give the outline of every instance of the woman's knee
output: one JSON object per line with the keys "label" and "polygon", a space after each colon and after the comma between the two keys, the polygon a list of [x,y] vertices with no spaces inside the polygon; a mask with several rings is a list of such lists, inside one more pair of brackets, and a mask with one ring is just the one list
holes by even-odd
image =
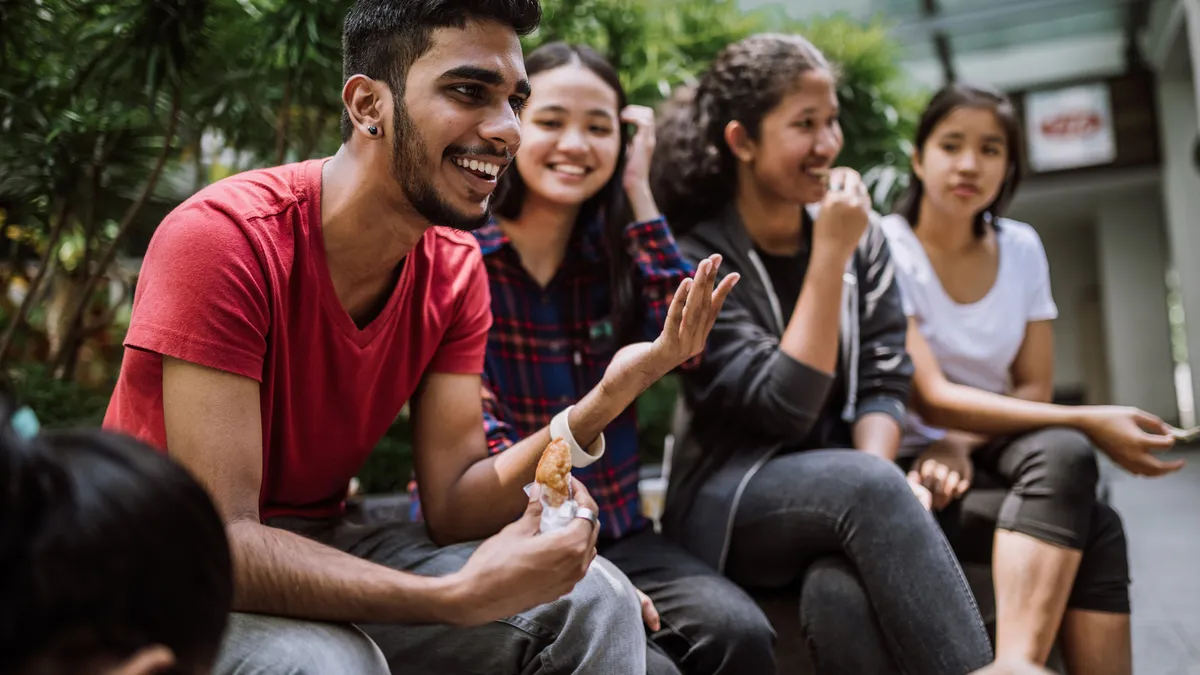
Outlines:
{"label": "woman's knee", "polygon": [[843,494],[855,509],[876,518],[881,514],[889,514],[903,518],[919,516],[926,512],[915,496],[901,469],[894,463],[869,453],[850,451],[843,460],[845,480],[850,482],[849,488]]}
{"label": "woman's knee", "polygon": [[1082,552],[1082,558],[1067,606],[1072,609],[1118,613],[1130,613],[1128,548],[1124,526],[1118,513],[1107,504],[1096,503],[1093,507],[1088,536]]}
{"label": "woman's knee", "polygon": [[[897,465],[878,456],[865,452],[852,450],[823,451],[822,464],[815,469],[820,473],[822,478],[831,488],[830,492],[855,502],[906,493],[911,495],[911,491],[907,486],[903,473]],[[806,467],[809,471],[814,468]]]}
{"label": "woman's knee", "polygon": [[1077,495],[1090,502],[1094,497],[1099,477],[1099,468],[1094,448],[1089,438],[1081,432],[1071,428],[1053,427],[1036,432],[1018,442],[1031,444],[1032,448],[1023,459],[1019,467],[1015,482],[1026,489],[1065,495]]}

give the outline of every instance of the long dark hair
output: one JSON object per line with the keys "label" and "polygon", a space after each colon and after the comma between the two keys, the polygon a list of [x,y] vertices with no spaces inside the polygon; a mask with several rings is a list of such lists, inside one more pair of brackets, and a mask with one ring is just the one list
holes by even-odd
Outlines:
{"label": "long dark hair", "polygon": [[[956,83],[943,88],[935,94],[922,114],[917,130],[914,146],[916,152],[923,155],[927,141],[938,124],[958,108],[978,108],[992,111],[1005,131],[1008,161],[1008,166],[1003,184],[995,199],[974,217],[972,228],[977,239],[983,237],[989,224],[995,225],[1014,196],[1021,179],[1022,154],[1021,131],[1016,112],[1010,100],[1000,91],[976,85]],[[923,183],[913,171],[907,188],[897,199],[892,212],[902,215],[913,228],[917,227],[924,190]]]}
{"label": "long dark hair", "polygon": [[206,491],[180,466],[140,442],[123,435],[97,430],[40,433],[30,429],[29,410],[15,411],[10,393],[0,393],[0,660],[0,671],[21,673],[34,662],[58,672],[93,672],[94,667],[128,658],[142,648],[162,644],[173,652],[176,662],[170,673],[187,674],[208,672],[215,660],[231,607],[233,588],[231,558],[223,524]]}
{"label": "long dark hair", "polygon": [[729,45],[722,50],[694,88],[680,87],[665,106],[660,116],[657,147],[651,171],[651,186],[656,201],[678,235],[682,235],[699,221],[724,207],[735,197],[737,160],[723,137],[729,121],[738,120],[754,140],[759,138],[763,118],[794,90],[801,75],[815,69],[833,70],[822,53],[804,37],[788,34],[758,34]]}
{"label": "long dark hair", "polygon": [[[576,222],[586,224],[598,217],[604,218],[604,239],[607,250],[613,332],[619,346],[639,340],[640,297],[633,287],[633,261],[624,244],[623,231],[633,218],[621,180],[624,171],[629,134],[625,124],[618,123],[620,147],[614,173],[600,191],[584,202]],[[627,103],[627,95],[613,66],[591,47],[552,41],[531,52],[524,60],[528,77],[568,65],[580,65],[593,73],[613,89],[617,96],[618,116]],[[501,217],[511,220],[519,217],[528,190],[515,166],[505,172],[499,180],[494,212]]]}

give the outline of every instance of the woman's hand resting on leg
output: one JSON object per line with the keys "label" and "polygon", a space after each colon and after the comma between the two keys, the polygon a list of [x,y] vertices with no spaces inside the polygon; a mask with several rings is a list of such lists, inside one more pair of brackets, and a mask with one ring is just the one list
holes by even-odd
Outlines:
{"label": "woman's hand resting on leg", "polygon": [[915,482],[927,488],[931,492],[933,509],[940,510],[962,496],[969,489],[973,476],[971,453],[978,444],[978,438],[973,435],[950,431],[945,438],[930,445],[915,461],[909,473],[910,483]]}

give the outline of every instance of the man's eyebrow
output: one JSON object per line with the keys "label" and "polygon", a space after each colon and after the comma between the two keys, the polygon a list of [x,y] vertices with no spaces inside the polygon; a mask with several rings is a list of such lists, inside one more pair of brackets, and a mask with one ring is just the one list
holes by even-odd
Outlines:
{"label": "man's eyebrow", "polygon": [[[540,112],[546,112],[560,114],[569,113],[569,110],[563,106],[554,104],[550,104],[536,109]],[[595,108],[590,110],[586,111],[586,115],[594,117],[603,117],[610,120],[615,117],[611,111],[599,108]]]}
{"label": "man's eyebrow", "polygon": [[[482,67],[465,65],[452,68],[442,74],[441,79],[463,79],[477,81],[492,86],[501,86],[507,81],[500,72]],[[522,78],[516,82],[515,87],[518,93],[526,97],[531,95],[531,86],[527,79]]]}

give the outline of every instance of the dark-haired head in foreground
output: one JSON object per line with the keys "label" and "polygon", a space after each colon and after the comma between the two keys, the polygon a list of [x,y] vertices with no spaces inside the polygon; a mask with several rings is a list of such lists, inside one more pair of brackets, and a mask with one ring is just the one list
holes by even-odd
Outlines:
{"label": "dark-haired head in foreground", "polygon": [[180,466],[130,437],[98,430],[29,434],[14,428],[10,398],[0,397],[0,569],[0,672],[25,675],[169,673],[183,675],[209,672],[217,652],[232,601],[231,562],[223,525],[205,490]]}

